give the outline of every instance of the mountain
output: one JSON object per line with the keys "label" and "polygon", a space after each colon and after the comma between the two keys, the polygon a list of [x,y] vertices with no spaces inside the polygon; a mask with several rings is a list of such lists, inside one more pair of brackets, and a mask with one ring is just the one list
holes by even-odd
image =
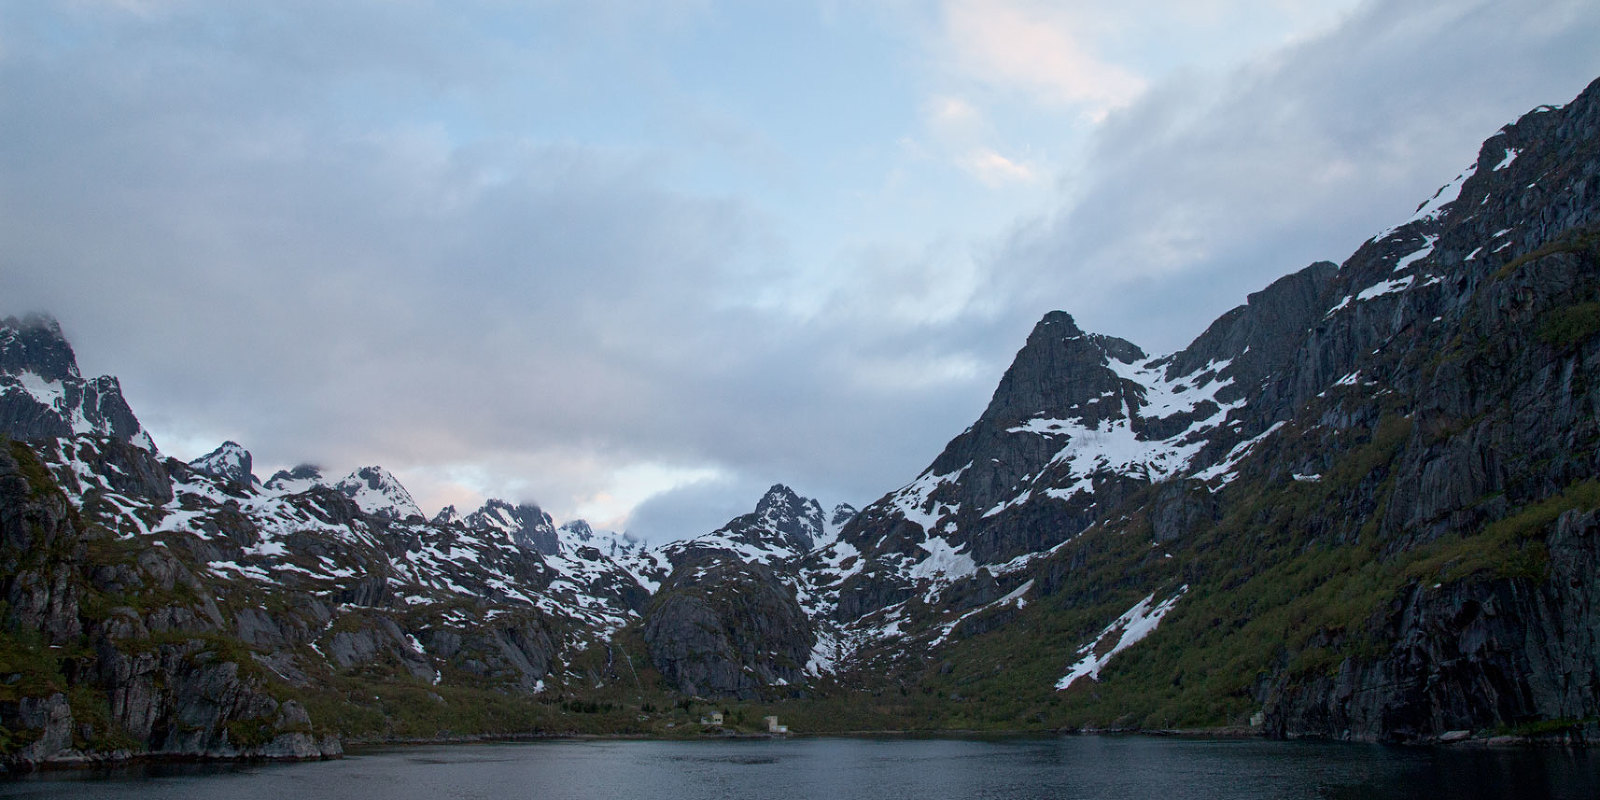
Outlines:
{"label": "mountain", "polygon": [[697,713],[728,708],[732,727],[776,712],[808,731],[1233,728],[1270,736],[1420,743],[1511,737],[1593,741],[1600,727],[1600,297],[1600,81],[1566,107],[1541,107],[1494,134],[1467,168],[1399,225],[1378,233],[1341,263],[1315,262],[1270,283],[1175,353],[1153,356],[1132,342],[1084,331],[1067,311],[1047,313],[1028,335],[982,414],[913,479],[861,509],[823,506],[779,483],[719,529],[655,547],[502,499],[425,518],[396,476],[371,466],[334,481],[309,464],[254,481],[249,453],[232,441],[188,464],[158,453],[109,377],[84,382],[59,324],[37,315],[0,326],[0,763],[17,766],[126,757],[327,757],[350,739],[365,741],[540,732],[698,735]]}
{"label": "mountain", "polygon": [[[0,665],[15,679],[0,697],[0,757],[13,764],[103,758],[117,750],[173,757],[314,757],[338,753],[350,719],[369,719],[369,733],[436,735],[435,725],[514,729],[510,720],[544,715],[541,694],[610,674],[605,664],[589,666],[590,653],[638,615],[650,593],[641,581],[660,571],[644,548],[579,546],[555,556],[555,533],[542,511],[494,501],[461,521],[427,523],[398,479],[380,467],[362,468],[335,482],[310,465],[276,474],[263,486],[252,479],[250,453],[232,441],[187,465],[152,450],[131,412],[120,434],[38,435],[25,421],[8,427],[0,458]],[[10,375],[54,376],[64,386],[78,369],[57,324],[34,319],[0,326],[0,341],[27,343],[7,352]],[[439,699],[386,710],[378,698],[414,695],[422,687]],[[350,701],[352,685],[370,689],[371,701]],[[526,698],[511,704],[494,699],[511,690]],[[328,730],[330,715],[347,720],[339,731]]]}
{"label": "mountain", "polygon": [[332,488],[347,495],[366,513],[397,520],[406,520],[414,517],[420,519],[423,515],[410,494],[390,472],[378,466],[361,467],[334,484]]}
{"label": "mountain", "polygon": [[196,472],[215,478],[244,485],[259,484],[253,473],[253,460],[250,452],[233,441],[227,441],[211,452],[188,463],[189,467]]}
{"label": "mountain", "polygon": [[1511,730],[1543,724],[1575,733],[1600,710],[1591,687],[1600,685],[1600,622],[1593,617],[1595,531],[1600,274],[1600,86],[1592,86],[1566,108],[1541,107],[1486,140],[1476,160],[1403,223],[1372,238],[1342,264],[1315,263],[1252,295],[1177,354],[1151,358],[1130,342],[1084,332],[1062,311],[1044,316],[1020,351],[981,417],[911,483],[866,507],[831,546],[808,559],[809,582],[832,609],[836,632],[820,641],[831,670],[862,686],[874,675],[1070,724],[1115,727],[1250,724],[1275,735],[1418,742],[1452,732]]}
{"label": "mountain", "polygon": [[758,502],[754,512],[739,516],[714,532],[666,545],[662,550],[675,565],[695,561],[709,554],[732,556],[742,561],[772,564],[793,559],[810,551],[816,542],[827,534],[828,524],[819,503],[814,500],[800,497],[789,487],[779,484],[771,487]]}
{"label": "mountain", "polygon": [[301,464],[289,470],[280,470],[272,475],[265,484],[265,489],[278,494],[293,494],[307,491],[313,488],[327,485],[320,467],[309,464]]}
{"label": "mountain", "polygon": [[154,451],[154,443],[143,429],[123,397],[117,379],[108,375],[88,380],[81,378],[74,352],[62,334],[58,322],[41,314],[0,320],[0,428],[19,438],[58,437],[85,435],[107,436]]}
{"label": "mountain", "polygon": [[662,579],[642,620],[642,637],[654,666],[675,689],[689,696],[731,696],[754,700],[770,688],[803,685],[817,638],[815,610],[807,607],[797,567],[818,543],[831,538],[832,524],[848,520],[848,506],[837,507],[830,522],[817,501],[802,497],[785,485],[773,485],[758,502],[754,512],[737,517],[714,532],[663,546],[661,551],[672,570]]}
{"label": "mountain", "polygon": [[558,554],[560,547],[556,530],[551,517],[536,506],[527,504],[514,506],[502,500],[490,499],[485,505],[462,520],[462,524],[471,529],[498,530],[508,535],[521,546],[549,555]]}

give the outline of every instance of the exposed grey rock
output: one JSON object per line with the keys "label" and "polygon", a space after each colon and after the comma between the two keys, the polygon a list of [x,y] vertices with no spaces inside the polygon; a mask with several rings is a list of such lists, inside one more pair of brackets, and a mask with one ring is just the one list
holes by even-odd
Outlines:
{"label": "exposed grey rock", "polygon": [[289,470],[280,470],[272,475],[265,484],[266,488],[277,492],[294,493],[305,491],[316,486],[326,485],[324,476],[320,467],[312,464],[300,464]]}
{"label": "exposed grey rock", "polygon": [[256,482],[253,472],[253,460],[251,454],[241,446],[231,440],[226,441],[213,451],[190,462],[189,467],[195,471],[233,484],[250,485]]}
{"label": "exposed grey rock", "polygon": [[82,379],[72,350],[55,319],[42,315],[31,315],[21,318],[8,317],[0,321],[0,434],[19,439],[36,439],[91,434],[132,443],[147,450],[155,450],[154,444],[126,403],[115,377],[103,376],[89,380]]}
{"label": "exposed grey rock", "polygon": [[508,535],[518,546],[547,555],[554,555],[560,552],[560,544],[552,518],[535,504],[514,504],[498,499],[490,499],[479,509],[461,520],[461,524],[469,529],[500,531]]}
{"label": "exposed grey rock", "polygon": [[811,625],[790,589],[769,568],[761,564],[725,559],[680,566],[661,588],[644,619],[643,633],[652,662],[678,690],[691,696],[757,698],[778,684],[799,684],[815,638]]}

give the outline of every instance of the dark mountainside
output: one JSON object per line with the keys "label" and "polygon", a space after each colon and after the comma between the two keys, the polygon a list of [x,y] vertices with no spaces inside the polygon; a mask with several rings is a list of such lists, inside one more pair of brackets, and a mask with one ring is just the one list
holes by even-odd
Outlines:
{"label": "dark mountainside", "polygon": [[1342,264],[1315,263],[1251,295],[1180,352],[1153,358],[1125,340],[1085,332],[1063,311],[1045,315],[1023,346],[982,415],[909,484],[862,509],[824,509],[780,484],[720,530],[656,548],[503,500],[427,518],[392,474],[370,466],[336,479],[307,464],[258,481],[248,451],[232,441],[188,464],[161,455],[109,376],[85,381],[59,325],[40,316],[0,324],[0,560],[0,759],[12,766],[142,757],[326,757],[348,741],[571,733],[704,734],[703,713],[728,710],[726,728],[753,731],[764,714],[781,714],[795,731],[1241,728],[1267,736],[1422,742],[1538,737],[1587,742],[1600,727],[1600,81],[1568,106],[1539,108],[1486,140],[1476,162],[1402,225],[1373,237]]}

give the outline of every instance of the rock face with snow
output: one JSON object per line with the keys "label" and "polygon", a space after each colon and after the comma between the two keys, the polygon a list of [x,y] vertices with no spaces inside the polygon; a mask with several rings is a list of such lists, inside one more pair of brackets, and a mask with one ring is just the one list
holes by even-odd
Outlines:
{"label": "rock face with snow", "polygon": [[88,435],[97,435],[125,441],[152,451],[155,446],[123,399],[117,379],[106,375],[86,381],[80,374],[74,353],[55,319],[40,314],[18,318],[8,317],[0,321],[0,433],[18,439]]}
{"label": "rock face with snow", "polygon": [[278,494],[292,494],[306,491],[316,487],[326,485],[325,479],[319,467],[309,464],[300,464],[288,470],[280,470],[272,475],[265,484],[266,489]]}
{"label": "rock face with snow", "polygon": [[[382,468],[362,468],[335,482],[309,464],[277,473],[263,486],[253,479],[250,453],[232,441],[187,465],[151,450],[131,412],[115,436],[104,430],[11,427],[0,461],[0,653],[39,652],[16,665],[16,689],[0,700],[0,722],[10,734],[0,762],[13,765],[103,757],[115,750],[162,757],[318,757],[339,753],[339,738],[311,732],[326,725],[293,699],[351,680],[373,687],[372,698],[419,683],[536,694],[614,677],[572,666],[640,616],[665,569],[655,555],[620,536],[582,528],[584,539],[560,554],[548,514],[494,501],[473,515],[425,522],[405,487]],[[57,325],[36,321],[7,328],[5,364],[13,381],[73,387],[77,368]],[[58,420],[87,419],[71,401],[52,405]],[[44,633],[41,642],[12,635],[18,630]],[[346,704],[348,696],[335,693],[324,700]]]}
{"label": "rock face with snow", "polygon": [[771,487],[759,501],[754,512],[739,516],[714,532],[667,545],[662,550],[674,566],[711,556],[734,557],[747,562],[757,562],[769,565],[794,559],[810,551],[818,540],[828,535],[829,527],[818,501],[801,497],[788,487],[780,484]]}
{"label": "rock face with snow", "polygon": [[[1237,716],[1194,716],[1193,724],[1245,723],[1254,715],[1271,733],[1411,741],[1458,729],[1490,730],[1549,720],[1594,718],[1600,699],[1572,686],[1600,686],[1600,625],[1590,613],[1598,542],[1586,533],[1599,506],[1600,398],[1600,251],[1600,87],[1597,83],[1566,108],[1540,108],[1487,140],[1475,162],[1402,225],[1375,236],[1342,264],[1316,263],[1254,294],[1179,353],[1151,359],[1129,342],[1084,333],[1063,312],[1050,313],[1036,326],[983,415],[910,484],[872,504],[802,568],[805,594],[831,615],[814,660],[843,675],[890,669],[900,680],[941,682],[917,666],[926,655],[1013,625],[1081,619],[1063,641],[1037,640],[1014,659],[1055,659],[1069,719],[1104,725],[1166,720],[1154,708],[1180,716],[1207,702]],[[952,675],[970,694],[991,679],[958,657]],[[1232,686],[1224,695],[1204,695],[1201,686]]]}
{"label": "rock face with snow", "polygon": [[196,472],[231,483],[247,486],[257,482],[253,473],[253,460],[250,452],[233,441],[227,441],[211,452],[190,462],[188,466]]}
{"label": "rock face with snow", "polygon": [[410,494],[394,476],[382,467],[374,466],[359,468],[331,487],[351,498],[366,513],[394,520],[406,520],[414,517],[420,519],[423,515]]}
{"label": "rock face with snow", "polygon": [[664,546],[661,551],[671,566],[643,618],[642,630],[652,662],[678,690],[690,695],[756,698],[765,688],[799,683],[816,640],[811,618],[798,599],[797,565],[818,541],[828,538],[831,530],[817,501],[802,497],[782,484],[771,487],[758,502],[754,512],[737,517],[712,533]]}
{"label": "rock face with snow", "polygon": [[503,531],[520,545],[547,555],[557,555],[561,549],[552,518],[536,505],[526,504],[513,505],[503,500],[491,499],[482,507],[462,519],[462,524],[471,529],[483,529]]}

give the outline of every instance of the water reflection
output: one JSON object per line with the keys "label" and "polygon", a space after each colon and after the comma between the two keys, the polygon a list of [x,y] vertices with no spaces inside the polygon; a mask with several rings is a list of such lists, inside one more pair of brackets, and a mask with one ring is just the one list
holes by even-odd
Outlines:
{"label": "water reflection", "polygon": [[0,797],[140,800],[222,798],[233,800],[438,800],[637,798],[737,798],[766,796],[795,800],[940,800],[944,798],[1081,798],[1085,800],[1223,798],[1381,800],[1392,798],[1600,798],[1600,763],[1586,752],[1561,750],[1441,750],[1329,744],[1159,739],[1136,736],[988,740],[808,739],[698,742],[587,741],[418,747],[359,752],[342,761],[287,765],[153,765],[114,771],[58,773],[0,781]]}

